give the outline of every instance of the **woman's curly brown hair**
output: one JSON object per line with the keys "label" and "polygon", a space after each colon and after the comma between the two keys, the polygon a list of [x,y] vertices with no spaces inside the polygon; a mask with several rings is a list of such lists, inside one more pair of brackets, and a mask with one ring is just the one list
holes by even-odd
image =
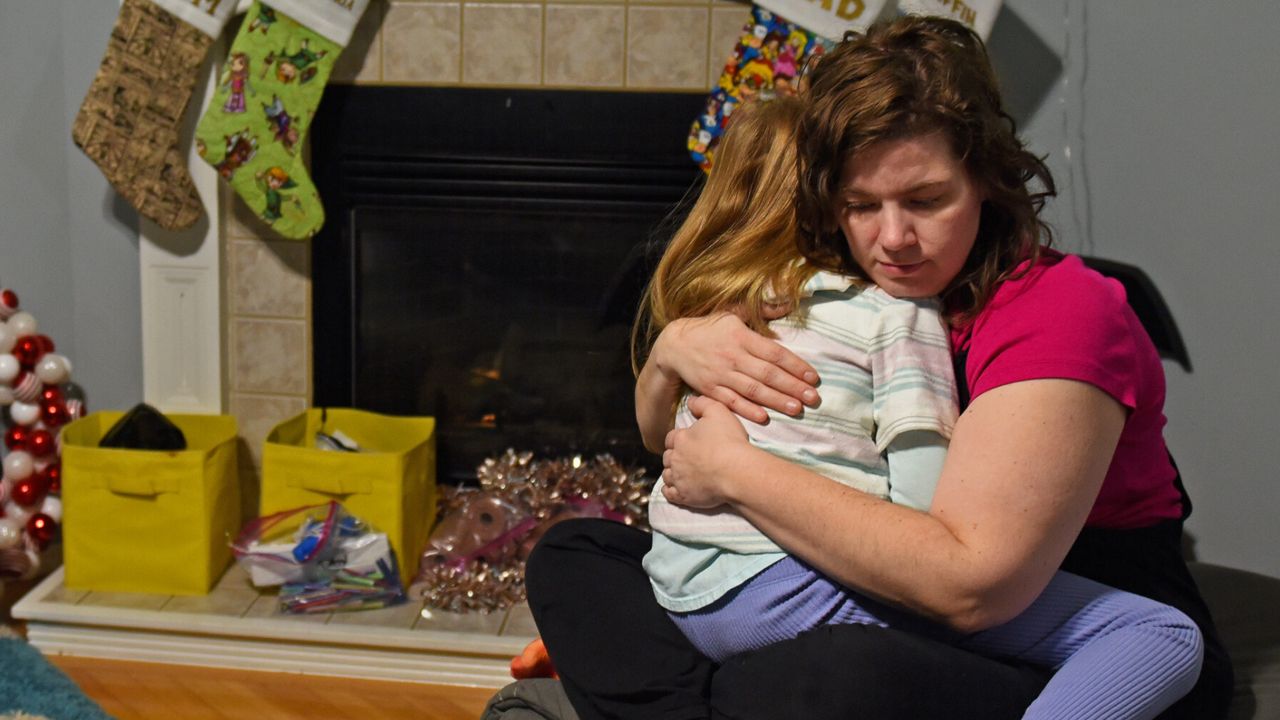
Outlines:
{"label": "woman's curly brown hair", "polygon": [[961,23],[941,18],[909,16],[872,25],[864,34],[850,33],[840,45],[821,59],[807,76],[807,108],[798,130],[800,186],[798,192],[801,252],[813,266],[862,276],[836,223],[839,183],[844,163],[877,143],[941,131],[985,197],[976,242],[962,270],[942,293],[949,318],[959,323],[972,318],[985,305],[1000,282],[1010,277],[1021,261],[1035,261],[1053,238],[1051,229],[1038,217],[1046,199],[1057,193],[1045,162],[1027,150],[1016,134],[1016,124],[1003,107],[998,85],[982,40]]}

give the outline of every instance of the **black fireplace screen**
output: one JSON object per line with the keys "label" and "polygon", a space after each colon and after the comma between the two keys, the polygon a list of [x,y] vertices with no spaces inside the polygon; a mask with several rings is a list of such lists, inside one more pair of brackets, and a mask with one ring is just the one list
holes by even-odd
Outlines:
{"label": "black fireplace screen", "polygon": [[313,244],[315,404],[437,417],[440,476],[445,480],[466,481],[480,461],[509,447],[552,455],[609,451],[625,462],[653,465],[635,429],[628,341],[641,290],[699,175],[683,149],[684,137],[701,101],[695,95],[357,87],[333,88],[313,126],[313,168],[330,219]]}

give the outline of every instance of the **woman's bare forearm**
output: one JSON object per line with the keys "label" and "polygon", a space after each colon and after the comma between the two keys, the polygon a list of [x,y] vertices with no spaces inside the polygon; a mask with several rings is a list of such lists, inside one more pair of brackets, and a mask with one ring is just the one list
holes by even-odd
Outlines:
{"label": "woman's bare forearm", "polygon": [[974,555],[942,524],[929,514],[880,500],[752,447],[728,480],[737,487],[732,504],[748,520],[778,544],[842,584],[963,630],[983,623],[976,613],[996,589],[976,580],[981,576]]}
{"label": "woman's bare forearm", "polygon": [[1023,610],[1043,590],[1080,530],[1104,478],[1124,421],[1123,407],[1096,388],[1078,382],[1037,380],[996,389],[975,400],[957,425],[932,508],[927,514],[869,496],[751,447],[740,448],[723,464],[724,476],[715,480],[733,506],[774,541],[840,582],[965,631],[974,631],[1007,621]]}

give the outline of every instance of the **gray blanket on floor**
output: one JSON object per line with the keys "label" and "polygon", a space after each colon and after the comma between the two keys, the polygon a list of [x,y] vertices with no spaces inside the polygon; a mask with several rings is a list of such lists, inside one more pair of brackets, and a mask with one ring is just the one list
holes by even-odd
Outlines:
{"label": "gray blanket on floor", "polygon": [[571,706],[559,680],[543,678],[536,678],[513,682],[502,688],[488,703],[480,720],[578,720],[579,716]]}

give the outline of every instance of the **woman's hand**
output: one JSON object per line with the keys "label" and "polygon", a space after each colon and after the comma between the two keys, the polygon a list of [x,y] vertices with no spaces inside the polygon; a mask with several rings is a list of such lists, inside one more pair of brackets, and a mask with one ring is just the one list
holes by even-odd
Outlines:
{"label": "woman's hand", "polygon": [[716,507],[728,501],[726,477],[733,463],[740,461],[750,448],[747,434],[741,423],[724,404],[707,397],[696,397],[689,400],[689,409],[697,420],[689,428],[673,430],[667,434],[663,460],[663,494],[669,502],[687,507],[707,509]]}
{"label": "woman's hand", "polygon": [[696,392],[718,401],[743,418],[759,423],[767,422],[766,408],[791,415],[800,413],[804,405],[816,406],[820,400],[816,388],[818,377],[812,366],[776,342],[751,331],[735,314],[724,312],[703,317],[676,320],[663,330],[655,344],[649,362],[669,381],[682,381]]}

